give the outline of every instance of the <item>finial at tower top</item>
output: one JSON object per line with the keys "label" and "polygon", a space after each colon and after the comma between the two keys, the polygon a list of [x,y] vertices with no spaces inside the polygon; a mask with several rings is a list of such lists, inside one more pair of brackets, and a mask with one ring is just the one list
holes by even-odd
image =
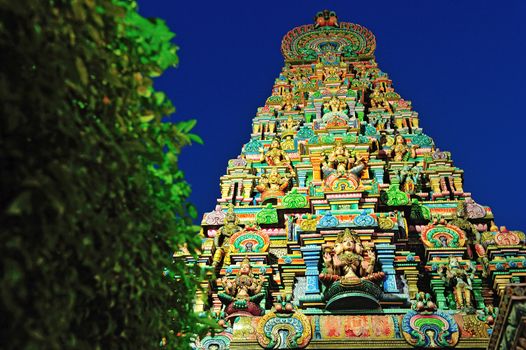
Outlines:
{"label": "finial at tower top", "polygon": [[344,22],[339,22],[335,12],[327,10],[323,10],[316,14],[314,20],[315,24],[308,24],[294,28],[287,33],[282,40],[281,51],[287,63],[298,63],[303,64],[313,62],[318,62],[321,57],[329,54],[344,60],[352,61],[355,60],[367,60],[374,57],[374,51],[376,47],[376,41],[374,36],[368,29],[357,24]]}
{"label": "finial at tower top", "polygon": [[317,13],[314,19],[315,23],[315,28],[328,26],[331,27],[339,27],[338,20],[336,13],[334,11],[330,11],[326,9]]}

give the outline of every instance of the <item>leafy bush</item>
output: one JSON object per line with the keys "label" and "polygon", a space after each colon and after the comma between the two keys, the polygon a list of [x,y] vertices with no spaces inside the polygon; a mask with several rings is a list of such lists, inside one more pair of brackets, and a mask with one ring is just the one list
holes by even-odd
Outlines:
{"label": "leafy bush", "polygon": [[[0,177],[0,228],[1,252],[0,337],[3,349],[152,349],[165,336],[170,348],[186,349],[193,334],[206,331],[208,321],[193,314],[192,303],[200,278],[200,271],[178,262],[172,263],[171,252],[185,243],[192,252],[200,243],[192,222],[196,210],[186,201],[191,190],[177,164],[180,149],[193,141],[201,142],[198,136],[188,133],[194,124],[191,120],[175,124],[161,123],[162,117],[174,111],[173,106],[163,93],[154,90],[151,79],[177,63],[176,48],[170,41],[174,36],[162,21],[142,18],[136,11],[136,2],[119,0],[0,0]],[[177,282],[161,275],[166,266],[181,278]]]}

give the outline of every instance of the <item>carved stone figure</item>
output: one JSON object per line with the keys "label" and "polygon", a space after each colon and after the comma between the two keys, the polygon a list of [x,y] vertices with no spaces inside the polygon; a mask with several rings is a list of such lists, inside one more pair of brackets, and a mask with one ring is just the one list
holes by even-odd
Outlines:
{"label": "carved stone figure", "polygon": [[269,174],[263,174],[260,178],[259,182],[256,188],[260,193],[262,193],[261,197],[263,201],[270,198],[282,197],[285,193],[285,191],[289,185],[291,176],[290,174],[286,174],[282,175],[278,172],[277,168],[273,167]]}
{"label": "carved stone figure", "polygon": [[224,220],[224,225],[220,228],[218,230],[214,238],[214,244],[216,248],[215,254],[214,254],[212,266],[216,268],[220,266],[222,259],[224,265],[230,265],[230,238],[233,234],[242,230],[242,228],[238,225],[239,221],[233,209],[233,205],[230,205]]}
{"label": "carved stone figure", "polygon": [[248,314],[258,316],[264,312],[258,304],[264,298],[266,294],[263,290],[263,286],[265,281],[265,277],[260,275],[253,275],[249,258],[247,256],[240,264],[239,271],[233,279],[231,274],[228,274],[220,280],[224,291],[217,294],[225,306],[225,313],[229,316],[233,315]]}
{"label": "carved stone figure", "polygon": [[461,267],[460,263],[456,257],[450,256],[448,259],[448,264],[443,266],[439,272],[441,278],[445,281],[447,285],[453,289],[453,295],[455,300],[456,306],[458,310],[468,309],[472,309],[472,291],[473,287],[472,285],[475,269],[470,263],[466,268]]}
{"label": "carved stone figure", "polygon": [[260,157],[260,161],[265,161],[268,165],[275,166],[279,166],[283,165],[288,166],[292,173],[293,172],[292,168],[290,164],[290,159],[286,152],[282,150],[280,140],[281,139],[276,137],[272,141],[268,151],[265,153],[263,149],[260,149],[261,156]]}
{"label": "carved stone figure", "polygon": [[327,156],[322,169],[324,172],[325,177],[335,172],[337,176],[343,176],[351,174],[354,174],[354,176],[358,177],[362,170],[365,168],[366,164],[365,160],[363,158],[357,159],[349,152],[343,144],[341,140],[337,140],[331,152]]}
{"label": "carved stone figure", "polygon": [[395,139],[395,143],[393,146],[392,150],[392,154],[394,161],[404,161],[406,157],[416,158],[416,146],[411,147],[407,146],[406,142],[402,135],[397,135]]}
{"label": "carved stone figure", "polygon": [[332,249],[325,249],[323,259],[325,264],[326,274],[321,278],[332,280],[340,280],[342,284],[353,284],[360,279],[367,279],[373,281],[381,280],[385,275],[382,273],[374,273],[374,268],[376,261],[376,255],[370,247],[365,247],[356,233],[347,229],[339,234]]}

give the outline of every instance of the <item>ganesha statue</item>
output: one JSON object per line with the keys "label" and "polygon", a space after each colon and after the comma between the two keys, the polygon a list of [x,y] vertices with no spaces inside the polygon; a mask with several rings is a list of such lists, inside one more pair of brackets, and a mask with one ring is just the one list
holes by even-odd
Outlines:
{"label": "ganesha statue", "polygon": [[324,271],[320,276],[320,280],[326,285],[325,296],[328,301],[327,308],[362,308],[364,302],[369,306],[375,308],[379,308],[378,300],[382,292],[377,283],[382,282],[385,276],[384,272],[375,272],[376,259],[376,255],[370,245],[364,245],[356,232],[347,229],[339,234],[333,246],[325,246],[323,258],[324,264]]}
{"label": "ganesha statue", "polygon": [[266,296],[264,289],[265,276],[259,275],[252,274],[252,269],[249,258],[247,256],[240,264],[238,274],[229,273],[220,280],[223,287],[223,291],[218,293],[218,297],[225,306],[224,312],[227,315],[226,320],[236,316],[245,315],[259,316],[263,314],[263,310],[259,304]]}

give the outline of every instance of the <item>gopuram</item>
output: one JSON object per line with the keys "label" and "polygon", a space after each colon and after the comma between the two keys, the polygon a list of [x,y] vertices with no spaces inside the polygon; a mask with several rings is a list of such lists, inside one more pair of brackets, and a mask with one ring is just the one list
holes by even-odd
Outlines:
{"label": "gopuram", "polygon": [[224,331],[198,339],[196,349],[319,349],[436,348],[487,349],[509,349],[526,345],[526,286],[519,284],[526,273],[525,233],[497,226],[490,208],[476,202],[470,193],[464,190],[463,171],[454,165],[450,152],[441,150],[419,125],[419,116],[409,101],[397,93],[389,76],[380,69],[374,57],[376,38],[369,30],[357,24],[341,22],[334,12],[322,11],[316,15],[314,23],[295,28],[286,34],[280,47],[286,64],[275,81],[271,94],[253,118],[251,135],[238,157],[229,161],[226,174],[220,178],[220,194],[214,210],[205,214],[202,220],[203,245],[197,261],[188,254],[180,253],[176,256],[206,268],[209,275],[196,299],[196,311],[212,311]]}

